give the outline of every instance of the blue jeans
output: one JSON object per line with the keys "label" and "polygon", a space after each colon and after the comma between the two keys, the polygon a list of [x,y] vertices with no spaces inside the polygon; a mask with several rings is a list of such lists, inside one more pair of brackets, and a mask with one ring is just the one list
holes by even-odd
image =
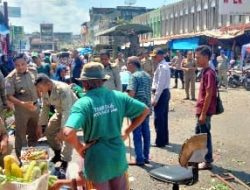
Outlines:
{"label": "blue jeans", "polygon": [[156,140],[155,142],[156,146],[162,147],[169,144],[169,140],[168,121],[168,115],[169,107],[170,93],[169,89],[164,89],[158,101],[156,106],[154,108],[154,122],[156,133]]}
{"label": "blue jeans", "polygon": [[133,138],[135,151],[136,157],[136,163],[143,164],[145,161],[146,159],[148,162],[149,158],[150,140],[149,120],[149,115],[142,123],[141,125],[136,128],[133,132]]}
{"label": "blue jeans", "polygon": [[207,149],[208,151],[205,157],[206,162],[211,163],[213,162],[212,147],[212,139],[210,131],[211,127],[211,116],[207,116],[206,119],[205,123],[204,124],[200,124],[198,121],[199,116],[198,118],[197,116],[197,122],[196,126],[195,131],[196,134],[205,133],[207,134]]}

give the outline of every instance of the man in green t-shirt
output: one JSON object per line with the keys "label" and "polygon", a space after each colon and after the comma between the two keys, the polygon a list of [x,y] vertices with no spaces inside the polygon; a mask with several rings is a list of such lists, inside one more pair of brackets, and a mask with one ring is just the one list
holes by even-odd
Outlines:
{"label": "man in green t-shirt", "polygon": [[40,73],[46,74],[49,78],[50,77],[52,76],[52,71],[50,65],[47,63],[42,63],[42,61],[40,57],[38,56],[32,56],[32,59],[33,61],[36,65],[37,72]]}
{"label": "man in green t-shirt", "polygon": [[[83,85],[86,90],[86,94],[74,104],[69,117],[62,132],[62,138],[73,146],[79,154],[85,158],[84,163],[84,174],[86,179],[92,182],[94,189],[102,190],[106,189],[115,190],[127,190],[128,186],[126,176],[126,172],[128,168],[128,164],[126,158],[126,149],[123,141],[128,137],[130,132],[140,125],[149,114],[149,110],[145,104],[138,101],[121,92],[113,90],[113,91],[103,87],[103,83],[110,77],[104,74],[104,67],[99,63],[88,63],[83,68],[82,75],[80,79],[83,83]],[[122,125],[124,117],[128,117],[133,119],[131,125],[126,128],[122,136]],[[84,135],[83,138],[84,144],[77,138],[76,133],[77,130],[82,130]]]}

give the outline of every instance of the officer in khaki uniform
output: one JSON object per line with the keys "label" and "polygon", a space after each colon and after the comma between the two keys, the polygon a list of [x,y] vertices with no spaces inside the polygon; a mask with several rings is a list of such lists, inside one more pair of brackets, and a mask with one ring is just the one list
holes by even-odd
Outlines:
{"label": "officer in khaki uniform", "polygon": [[[42,94],[42,107],[40,115],[39,124],[39,128],[38,133],[41,133],[41,128],[40,126],[48,124],[45,134],[47,138],[48,142],[50,146],[54,151],[55,156],[50,160],[55,163],[62,160],[62,168],[65,169],[67,168],[67,162],[71,161],[72,149],[68,143],[63,142],[62,147],[59,141],[55,138],[60,131],[61,127],[63,127],[69,115],[71,107],[77,99],[76,95],[74,93],[69,85],[60,81],[56,81],[49,79],[49,77],[44,74],[39,74],[35,82],[36,87],[38,92]],[[49,120],[49,114],[50,106],[54,106],[55,112]]]}
{"label": "officer in khaki uniform", "polygon": [[196,74],[195,72],[197,68],[196,66],[196,62],[194,58],[193,57],[193,52],[191,51],[190,50],[187,54],[187,58],[182,60],[182,69],[184,72],[184,80],[186,96],[185,100],[188,100],[190,98],[189,94],[190,88],[191,86],[191,96],[192,100],[196,100],[195,97],[195,88]]}
{"label": "officer in khaki uniform", "polygon": [[115,90],[122,91],[122,87],[120,78],[119,69],[118,65],[110,63],[110,55],[108,51],[106,50],[101,50],[100,53],[100,60],[104,67],[104,73],[110,76],[110,79],[105,82],[103,86],[104,86],[111,90]]}
{"label": "officer in khaki uniform", "polygon": [[[23,146],[27,146],[27,141],[28,139],[28,146],[35,146],[38,139],[36,134],[39,114],[39,108],[35,105],[37,100],[37,92],[34,84],[37,74],[37,72],[35,68],[28,67],[23,54],[19,54],[14,58],[15,68],[6,78],[5,84],[7,99],[14,104],[15,112],[14,112],[16,128],[15,139],[15,144],[16,154],[19,159],[22,147]],[[26,134],[29,136],[26,141]]]}

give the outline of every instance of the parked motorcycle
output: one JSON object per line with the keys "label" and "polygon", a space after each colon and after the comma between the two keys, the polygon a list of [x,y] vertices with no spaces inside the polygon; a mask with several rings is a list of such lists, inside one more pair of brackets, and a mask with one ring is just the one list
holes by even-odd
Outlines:
{"label": "parked motorcycle", "polygon": [[250,69],[248,69],[244,71],[243,86],[247,91],[250,91]]}
{"label": "parked motorcycle", "polygon": [[228,86],[232,88],[236,88],[242,86],[248,91],[250,91],[250,68],[246,68],[248,69],[239,70],[237,69],[233,69],[229,70],[228,82]]}

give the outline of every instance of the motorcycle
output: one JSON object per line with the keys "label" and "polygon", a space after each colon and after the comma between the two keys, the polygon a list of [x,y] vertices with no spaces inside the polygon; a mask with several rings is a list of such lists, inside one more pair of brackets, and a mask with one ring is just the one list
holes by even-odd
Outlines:
{"label": "motorcycle", "polygon": [[250,69],[248,69],[244,71],[243,83],[243,87],[248,91],[250,91]]}
{"label": "motorcycle", "polygon": [[248,69],[239,70],[237,69],[233,69],[229,70],[228,82],[228,86],[232,88],[236,88],[242,86],[248,91],[250,91],[250,68],[246,68]]}

